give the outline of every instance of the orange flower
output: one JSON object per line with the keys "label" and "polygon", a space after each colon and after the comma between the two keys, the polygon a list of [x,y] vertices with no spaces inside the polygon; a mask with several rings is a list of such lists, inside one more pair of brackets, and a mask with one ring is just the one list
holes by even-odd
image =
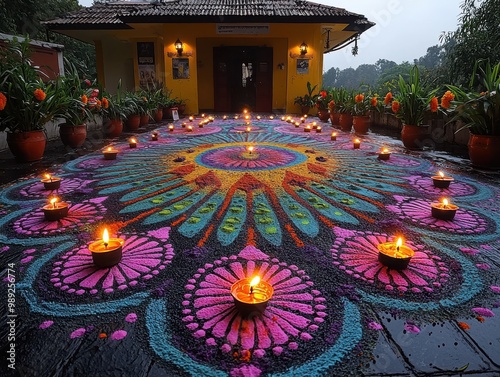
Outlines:
{"label": "orange flower", "polygon": [[107,109],[109,107],[109,103],[108,99],[104,97],[102,100],[102,105],[104,109]]}
{"label": "orange flower", "polygon": [[85,94],[81,96],[81,101],[85,104],[89,103],[88,102],[88,98]]}
{"label": "orange flower", "polygon": [[376,107],[378,103],[378,98],[376,97],[372,97],[371,99],[371,103],[370,101],[372,107]]}
{"label": "orange flower", "polygon": [[107,338],[107,334],[105,333],[101,333],[97,336],[101,339],[103,339]]}
{"label": "orange flower", "polygon": [[333,108],[334,110],[335,104],[334,100],[331,100],[328,105],[329,108],[332,112]]}
{"label": "orange flower", "polygon": [[[99,111],[101,108],[102,102],[100,100],[96,100],[96,106]],[[105,99],[106,98],[103,98],[103,102]]]}
{"label": "orange flower", "polygon": [[467,323],[463,322],[457,322],[459,327],[464,330],[469,330],[470,328],[470,327]]}
{"label": "orange flower", "polygon": [[438,101],[437,97],[433,97],[430,102],[430,110],[433,112],[437,112],[438,108]]}
{"label": "orange flower", "polygon": [[358,103],[363,102],[364,98],[364,95],[363,94],[359,94],[355,96],[355,102]]}
{"label": "orange flower", "polygon": [[6,105],[7,101],[7,100],[6,96],[2,93],[0,91],[0,112],[2,109],[3,111]]}
{"label": "orange flower", "polygon": [[442,106],[445,110],[446,109],[450,108],[451,102],[453,99],[454,101],[455,95],[450,91],[446,91],[448,92],[445,92],[441,99],[441,108]]}
{"label": "orange flower", "polygon": [[46,97],[46,93],[41,89],[36,89],[34,92],[34,94],[35,98],[39,101],[43,101]]}
{"label": "orange flower", "polygon": [[477,316],[476,319],[480,322],[482,323],[486,320],[481,316]]}
{"label": "orange flower", "polygon": [[392,103],[392,106],[391,106],[393,113],[397,113],[399,111],[400,107],[400,103],[396,100],[395,99]]}
{"label": "orange flower", "polygon": [[388,92],[385,97],[384,99],[384,103],[385,105],[389,105],[392,102],[393,98],[392,93],[390,92]]}

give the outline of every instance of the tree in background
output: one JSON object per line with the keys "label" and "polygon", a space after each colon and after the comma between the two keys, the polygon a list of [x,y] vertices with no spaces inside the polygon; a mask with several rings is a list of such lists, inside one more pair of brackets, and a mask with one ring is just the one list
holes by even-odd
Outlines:
{"label": "tree in background", "polygon": [[[31,0],[0,0],[0,28],[0,32],[8,34],[23,36],[27,36],[32,39],[47,41],[47,34],[45,26],[40,22],[60,17],[69,12],[83,8],[79,5],[77,0],[49,0],[45,1]],[[82,76],[91,78],[95,78],[96,74],[95,57],[95,47],[57,33],[51,33],[49,42],[60,44],[65,46],[64,55],[70,62],[76,66]]]}
{"label": "tree in background", "polygon": [[492,65],[500,61],[500,0],[464,0],[461,5],[462,13],[459,19],[460,24],[456,31],[444,35],[446,50],[445,60],[443,65],[447,72],[447,80],[451,83],[459,85],[465,85],[470,79],[475,62],[480,59],[489,59]]}

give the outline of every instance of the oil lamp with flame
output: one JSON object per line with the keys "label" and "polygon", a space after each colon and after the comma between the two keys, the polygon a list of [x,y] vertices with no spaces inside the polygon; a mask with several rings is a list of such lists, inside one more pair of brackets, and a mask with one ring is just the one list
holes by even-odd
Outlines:
{"label": "oil lamp with flame", "polygon": [[119,151],[115,149],[112,147],[108,147],[103,151],[103,155],[105,160],[115,160],[117,156],[118,152]]}
{"label": "oil lamp with flame", "polygon": [[130,140],[129,138],[129,147],[132,148],[136,148],[137,146],[137,140],[135,138],[131,138]]}
{"label": "oil lamp with flame", "polygon": [[56,190],[60,188],[61,180],[61,178],[56,177],[52,176],[49,174],[45,174],[43,179],[40,181],[44,184],[44,188],[47,190]]}
{"label": "oil lamp with flame", "polygon": [[42,207],[43,212],[44,214],[45,220],[50,221],[57,221],[67,216],[69,209],[69,204],[65,202],[59,202],[59,200],[56,196],[50,199],[50,203]]}
{"label": "oil lamp with flame", "polygon": [[434,187],[439,188],[448,188],[451,182],[454,181],[454,178],[447,176],[441,171],[439,171],[437,176],[432,176]]}
{"label": "oil lamp with flame", "polygon": [[255,276],[254,278],[246,278],[236,281],[231,287],[231,294],[233,297],[234,303],[236,308],[243,317],[253,313],[260,314],[264,312],[270,299],[272,298],[274,291],[273,287],[268,283],[261,280],[259,276]]}
{"label": "oil lamp with flame", "polygon": [[378,159],[381,160],[389,160],[391,153],[387,148],[383,148],[379,153]]}
{"label": "oil lamp with flame", "polygon": [[431,203],[431,213],[433,217],[438,219],[451,221],[453,220],[459,207],[455,205],[450,203],[445,197],[440,203]]}
{"label": "oil lamp with flame", "polygon": [[379,262],[392,269],[399,270],[406,269],[415,252],[409,247],[403,244],[403,239],[399,236],[396,242],[388,242],[379,244],[378,247],[379,252],[378,257]]}
{"label": "oil lamp with flame", "polygon": [[109,234],[107,229],[104,229],[102,237],[102,240],[95,241],[90,244],[88,248],[92,255],[94,265],[98,267],[105,268],[110,267],[119,263],[122,257],[122,248],[124,243],[122,239],[118,238],[109,238]]}

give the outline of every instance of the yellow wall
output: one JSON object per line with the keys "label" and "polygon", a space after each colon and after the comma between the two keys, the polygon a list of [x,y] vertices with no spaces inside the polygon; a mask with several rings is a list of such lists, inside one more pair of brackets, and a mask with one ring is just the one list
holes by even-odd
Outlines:
{"label": "yellow wall", "polygon": [[[307,93],[306,85],[308,81],[321,88],[324,43],[320,24],[269,24],[270,33],[254,35],[216,35],[216,24],[132,24],[133,30],[102,31],[99,43],[103,49],[97,54],[102,56],[107,89],[111,91],[116,87],[119,78],[122,79],[123,87],[127,89],[138,88],[136,41],[155,41],[156,76],[172,92],[172,96],[188,100],[186,113],[197,113],[199,109],[214,109],[213,91],[213,47],[222,46],[264,46],[273,48],[273,95],[272,106],[274,110],[290,112],[299,112],[299,107],[293,103],[296,96],[301,96]],[[178,38],[184,43],[184,57],[188,57],[190,64],[190,78],[173,80],[172,69],[172,59],[167,53],[176,53],[174,43]],[[303,41],[308,45],[309,67],[309,74],[297,74],[296,65],[300,46]],[[333,38],[340,33],[342,26],[337,25]],[[286,66],[283,71],[277,67],[281,62]]]}

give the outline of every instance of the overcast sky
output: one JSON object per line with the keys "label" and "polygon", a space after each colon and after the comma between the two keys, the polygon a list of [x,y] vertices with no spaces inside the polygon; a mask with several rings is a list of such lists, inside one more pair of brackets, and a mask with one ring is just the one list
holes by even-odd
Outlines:
{"label": "overcast sky", "polygon": [[[457,29],[460,10],[459,6],[464,0],[449,0],[443,1],[427,0],[315,0],[315,2],[342,8],[355,13],[363,14],[376,25],[363,34],[358,44],[359,49],[357,57],[351,54],[351,46],[339,51],[326,54],[324,61],[324,72],[334,66],[343,69],[351,67],[355,68],[362,64],[373,64],[379,59],[385,59],[394,61],[399,64],[404,61],[412,62],[425,54],[428,47],[439,44],[439,37],[443,31],[453,31]],[[81,5],[90,6],[94,0],[78,0]]]}

